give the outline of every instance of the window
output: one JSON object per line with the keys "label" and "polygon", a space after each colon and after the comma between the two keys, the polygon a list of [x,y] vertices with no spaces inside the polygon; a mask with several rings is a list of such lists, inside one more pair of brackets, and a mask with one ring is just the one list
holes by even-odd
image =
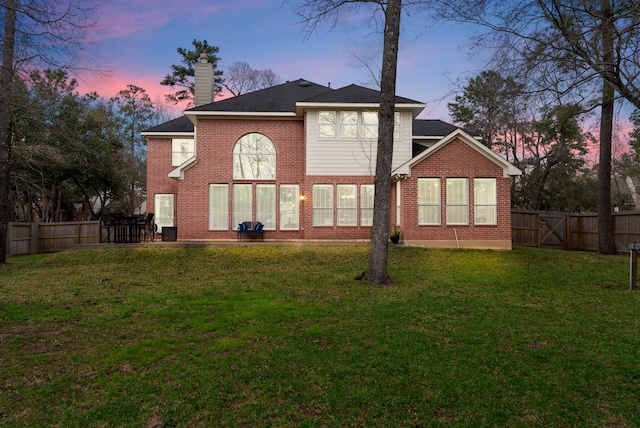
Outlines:
{"label": "window", "polygon": [[244,136],[238,140],[234,147],[233,156],[233,179],[250,179],[273,180],[276,176],[276,157],[275,146],[269,138],[261,134],[256,133],[252,133]]}
{"label": "window", "polygon": [[337,226],[357,226],[357,185],[337,185]]}
{"label": "window", "polygon": [[346,138],[357,138],[358,134],[358,112],[341,112],[340,136]]}
{"label": "window", "polygon": [[319,111],[319,136],[322,138],[336,138],[336,111]]}
{"label": "window", "polygon": [[252,221],[252,184],[233,184],[233,191],[232,199],[233,207],[233,230],[237,229],[237,224],[247,221]]}
{"label": "window", "polygon": [[313,226],[333,226],[333,185],[313,185]]}
{"label": "window", "polygon": [[360,192],[360,222],[361,226],[372,226],[373,222],[373,218],[374,196],[375,186],[372,184],[367,184],[365,185],[361,185]]}
{"label": "window", "polygon": [[474,181],[474,223],[482,225],[497,225],[497,201],[496,178],[476,178]]}
{"label": "window", "polygon": [[299,185],[280,185],[280,230],[299,230]]}
{"label": "window", "polygon": [[228,230],[228,184],[209,184],[209,230]]}
{"label": "window", "polygon": [[72,208],[74,213],[80,213],[84,211],[84,203],[80,202],[81,203],[73,203],[73,207]]}
{"label": "window", "polygon": [[256,187],[256,222],[260,222],[264,225],[264,229],[271,230],[275,230],[276,226],[276,186],[272,184],[258,184]]}
{"label": "window", "polygon": [[174,226],[174,194],[156,194],[154,198],[155,221],[160,233],[163,227],[170,227]]}
{"label": "window", "polygon": [[378,112],[362,112],[362,136],[365,138],[378,138]]}
{"label": "window", "polygon": [[455,225],[458,224],[469,224],[468,207],[468,180],[465,178],[446,178],[446,214],[447,224]]}
{"label": "window", "polygon": [[195,150],[194,139],[179,139],[175,138],[177,139],[172,139],[172,166],[178,166],[182,164],[186,161],[191,158],[195,155]]}
{"label": "window", "polygon": [[417,178],[418,188],[418,225],[437,225],[441,224],[441,209],[440,205],[441,201],[440,188],[440,178]]}

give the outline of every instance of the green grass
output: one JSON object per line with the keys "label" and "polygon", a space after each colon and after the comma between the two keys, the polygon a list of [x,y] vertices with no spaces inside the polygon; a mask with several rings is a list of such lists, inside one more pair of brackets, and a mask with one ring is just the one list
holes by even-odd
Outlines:
{"label": "green grass", "polygon": [[119,427],[172,426],[410,427],[423,426],[594,426],[626,427],[640,426],[640,292],[628,290],[628,257],[518,248],[510,252],[390,248],[389,269],[397,285],[374,288],[352,278],[368,264],[368,247],[235,247],[231,248],[147,248],[91,250],[12,258],[0,270],[0,426]]}

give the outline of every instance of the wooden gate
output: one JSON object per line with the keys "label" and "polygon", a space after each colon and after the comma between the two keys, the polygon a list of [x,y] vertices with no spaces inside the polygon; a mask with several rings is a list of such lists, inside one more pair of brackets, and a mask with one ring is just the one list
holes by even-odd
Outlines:
{"label": "wooden gate", "polygon": [[567,236],[566,213],[541,212],[539,215],[540,227],[540,247],[547,248],[563,249],[567,248]]}

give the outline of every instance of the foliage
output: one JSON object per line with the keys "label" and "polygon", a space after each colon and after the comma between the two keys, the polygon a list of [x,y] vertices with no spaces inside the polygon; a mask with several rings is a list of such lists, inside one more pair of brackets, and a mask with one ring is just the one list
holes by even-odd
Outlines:
{"label": "foliage", "polygon": [[13,98],[13,84],[24,78],[24,73],[45,65],[50,68],[59,68],[72,65],[87,41],[87,32],[95,23],[92,17],[94,9],[74,0],[65,1],[33,0],[5,0],[0,3],[0,17],[3,23],[0,39],[2,55],[0,78],[0,265],[6,262],[7,225],[14,215],[10,201],[11,186],[13,111],[22,107]]}
{"label": "foliage", "polygon": [[16,111],[14,131],[14,165],[12,169],[12,179],[16,209],[21,221],[43,220],[63,221],[62,212],[71,207],[74,202],[83,201],[92,209],[92,218],[99,218],[103,208],[117,201],[124,205],[119,209],[131,214],[139,206],[144,195],[146,176],[146,141],[139,133],[161,119],[144,89],[131,84],[110,100],[101,99],[96,93],[81,95],[77,92],[77,82],[62,70],[32,71],[29,81],[20,81],[14,87],[14,97],[23,107]]}
{"label": "foliage", "polygon": [[509,77],[503,78],[497,71],[487,70],[482,72],[476,77],[470,79],[468,83],[462,90],[462,94],[455,97],[455,102],[447,104],[454,122],[459,123],[472,132],[478,132],[484,144],[491,148],[499,144],[502,137],[509,132],[517,117],[513,115],[515,107],[517,113],[521,113],[526,107],[524,93],[524,85]]}
{"label": "foliage", "polygon": [[521,248],[506,252],[390,247],[390,271],[398,285],[373,289],[353,280],[354,267],[367,262],[368,247],[329,247],[146,248],[93,250],[10,258],[8,265],[0,267],[0,405],[2,426],[639,426],[637,402],[640,386],[637,308],[640,294],[628,290],[628,257]]}
{"label": "foliage", "polygon": [[[503,78],[497,71],[486,71],[474,78],[470,79],[462,94],[456,97],[456,103],[449,104],[449,109],[456,122],[473,129],[488,144],[522,171],[522,176],[515,178],[512,185],[512,207],[529,209],[577,212],[595,209],[596,197],[590,189],[596,188],[591,172],[586,166],[585,157],[588,144],[593,142],[593,137],[580,129],[585,112],[579,105],[573,104],[540,105],[540,100],[527,94],[525,90],[526,86],[513,78]],[[538,112],[531,112],[537,106]]]}
{"label": "foliage", "polygon": [[140,133],[151,126],[156,118],[156,113],[151,99],[143,88],[129,84],[127,88],[118,92],[117,96],[111,99],[117,116],[120,139],[126,146],[125,165],[127,181],[127,188],[125,206],[125,211],[130,214],[134,214],[142,202],[142,190],[146,188],[146,140]]}
{"label": "foliage", "polygon": [[20,99],[24,107],[16,112],[13,179],[17,206],[22,210],[23,220],[32,221],[32,208],[39,219],[61,220],[61,209],[68,207],[75,200],[84,200],[91,206],[93,198],[98,197],[104,202],[108,199],[118,197],[123,189],[121,173],[121,154],[122,144],[114,130],[114,119],[106,109],[98,103],[95,94],[81,96],[76,92],[77,83],[75,79],[70,79],[64,70],[45,70],[31,72],[29,87],[23,84],[16,87],[15,99]]}
{"label": "foliage", "polygon": [[208,61],[214,66],[214,94],[218,94],[222,89],[221,84],[224,82],[222,70],[217,70],[217,63],[220,59],[217,55],[219,51],[218,47],[209,45],[207,40],[199,41],[195,39],[192,42],[194,49],[190,50],[183,48],[177,48],[177,52],[181,57],[181,64],[175,65],[171,65],[171,73],[165,75],[160,84],[167,86],[175,92],[165,95],[166,100],[176,104],[185,101],[192,101],[194,98],[195,84],[194,80],[195,72],[195,65],[199,60],[202,53],[208,54]]}

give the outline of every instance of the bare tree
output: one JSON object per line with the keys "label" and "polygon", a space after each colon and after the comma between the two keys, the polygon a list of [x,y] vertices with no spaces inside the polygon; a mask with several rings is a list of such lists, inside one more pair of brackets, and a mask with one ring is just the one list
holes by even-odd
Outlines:
{"label": "bare tree", "polygon": [[253,69],[248,63],[239,61],[231,64],[227,69],[224,82],[222,84],[229,92],[235,96],[254,91],[267,88],[276,85],[280,83],[280,78],[272,69]]}
{"label": "bare tree", "polygon": [[94,10],[83,5],[77,0],[62,0],[53,2],[49,0],[4,0],[0,5],[4,20],[4,30],[0,36],[2,43],[2,69],[0,73],[0,264],[6,263],[6,249],[8,223],[12,216],[10,200],[10,192],[12,133],[12,110],[15,106],[12,91],[14,82],[18,73],[27,71],[31,68],[44,65],[56,68],[68,67],[76,63],[78,55],[86,40],[86,31],[96,23],[90,18]]}
{"label": "bare tree", "polygon": [[363,5],[373,5],[384,13],[384,36],[380,85],[381,91],[379,110],[377,155],[375,177],[374,209],[369,266],[367,277],[370,285],[376,286],[388,284],[392,281],[388,274],[388,245],[390,210],[390,198],[392,162],[397,63],[402,5],[402,0],[363,0],[359,1],[345,0],[309,0],[299,7],[298,12],[302,17],[309,34],[314,33],[320,22],[328,20],[332,27],[336,25],[341,11],[352,11]]}

